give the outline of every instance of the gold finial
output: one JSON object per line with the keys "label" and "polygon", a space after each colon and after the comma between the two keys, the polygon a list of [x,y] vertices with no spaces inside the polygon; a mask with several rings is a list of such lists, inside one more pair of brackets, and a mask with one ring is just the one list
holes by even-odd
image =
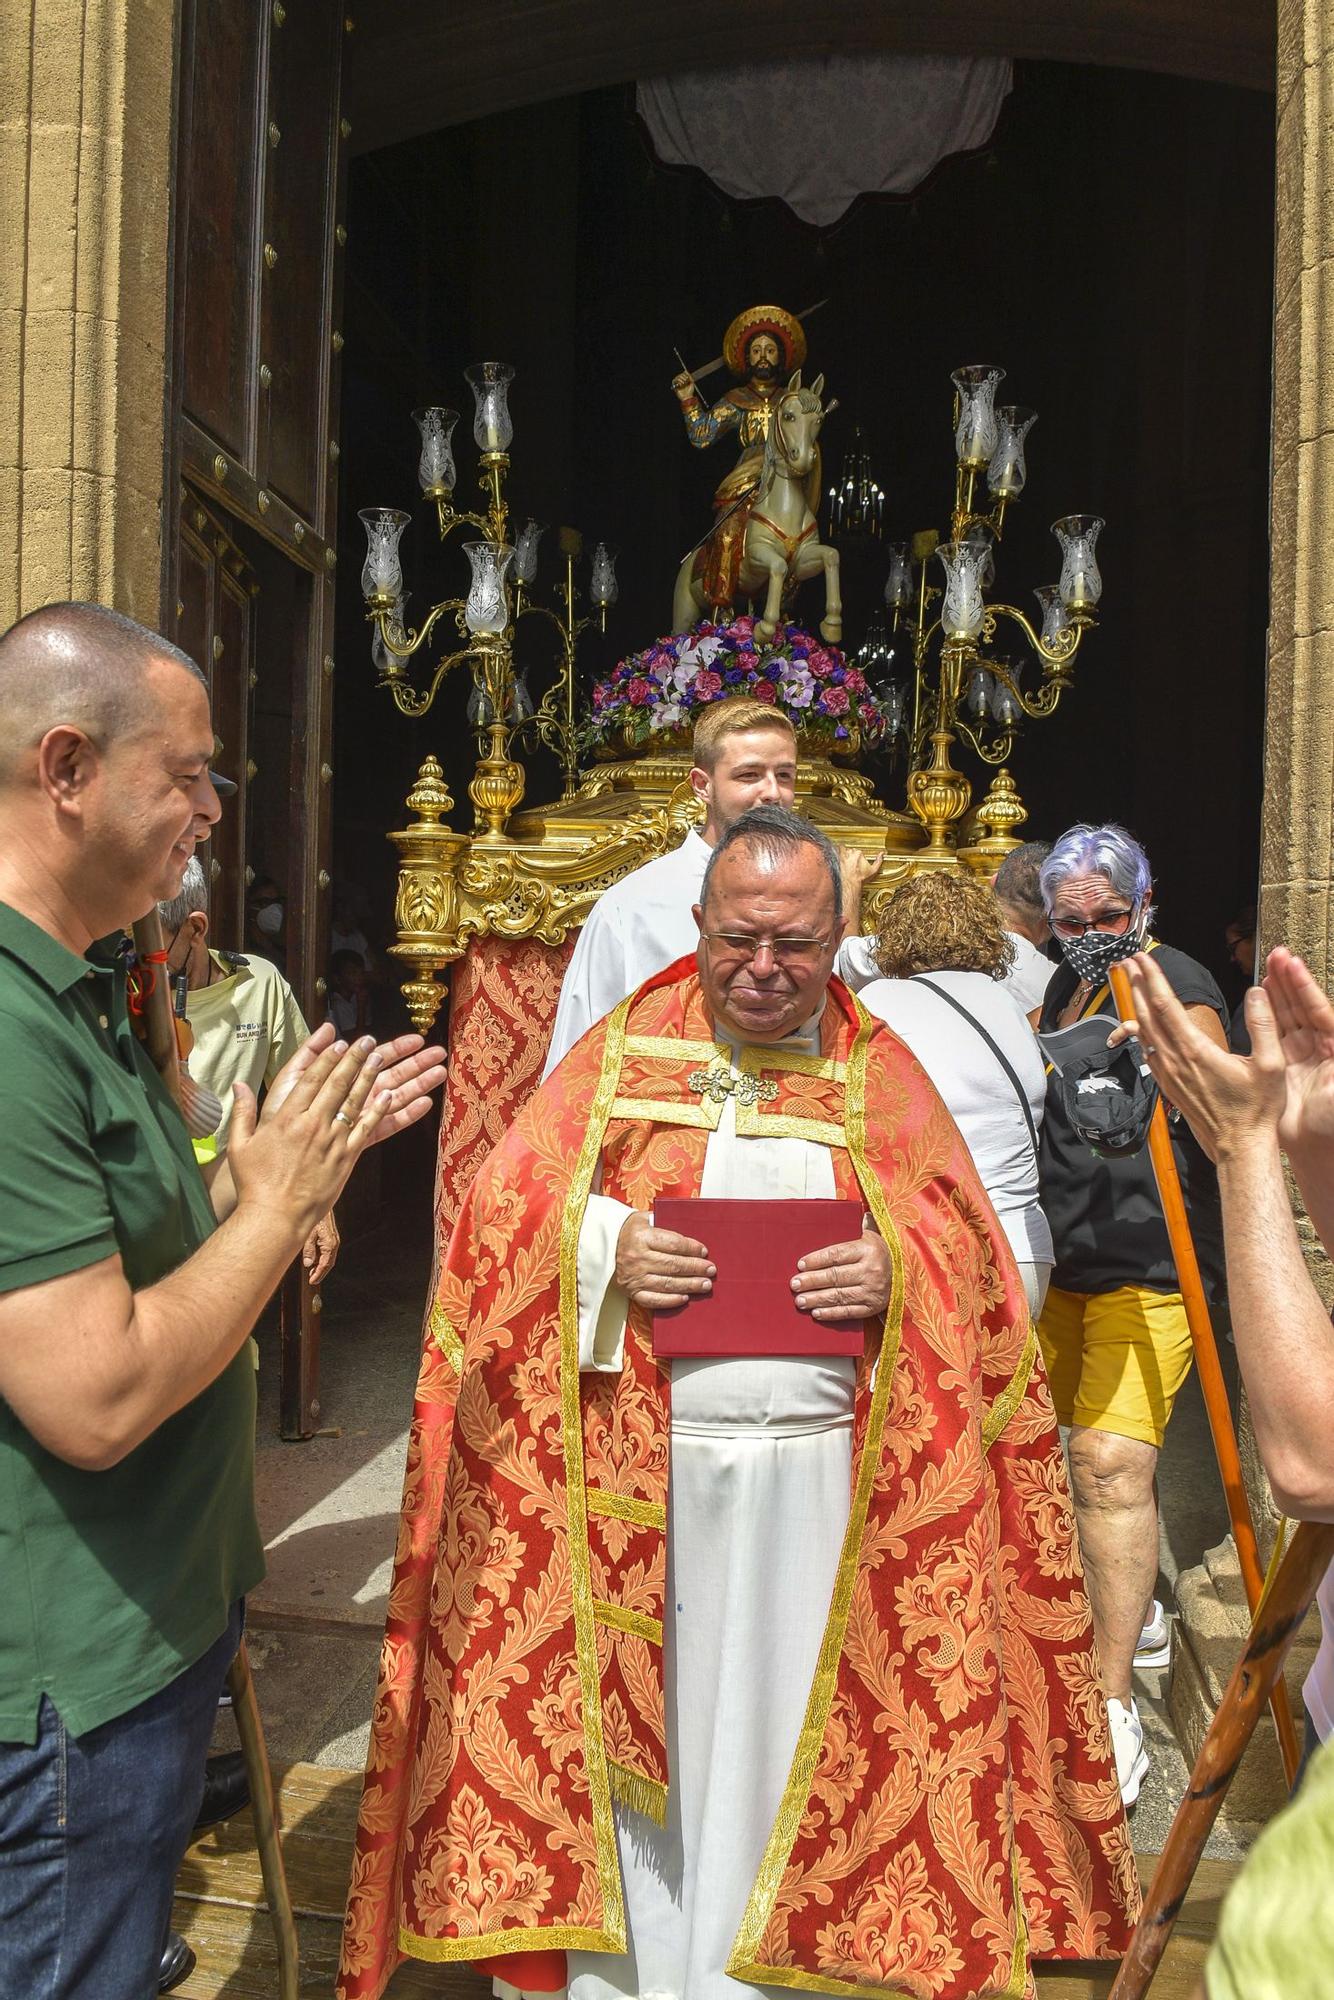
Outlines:
{"label": "gold finial", "polygon": [[986,796],[977,811],[977,817],[991,839],[1001,838],[1013,844],[1015,830],[1030,817],[1020,799],[1013,779],[1007,768],[1001,768],[993,780]]}
{"label": "gold finial", "polygon": [[434,755],[428,755],[420,768],[416,782],[407,796],[405,803],[421,822],[430,825],[438,824],[444,815],[453,809],[455,801],[444,780],[442,768]]}

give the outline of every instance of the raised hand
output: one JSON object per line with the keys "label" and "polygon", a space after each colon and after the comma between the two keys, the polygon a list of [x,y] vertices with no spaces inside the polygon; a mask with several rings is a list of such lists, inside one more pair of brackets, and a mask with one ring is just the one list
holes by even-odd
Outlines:
{"label": "raised hand", "polygon": [[1137,1035],[1153,1075],[1169,1101],[1183,1113],[1203,1148],[1215,1162],[1259,1137],[1276,1136],[1286,1088],[1277,1032],[1265,995],[1257,992],[1247,998],[1247,1016],[1254,1051],[1250,1060],[1225,1051],[1193,1021],[1150,954],[1140,954],[1126,962],[1136,1013],[1133,1021],[1125,1021],[1109,1040]]}
{"label": "raised hand", "polygon": [[1314,1149],[1326,1153],[1334,1144],[1334,1007],[1300,957],[1278,946],[1268,956],[1263,992],[1271,1010],[1284,1067],[1286,1095],[1279,1126],[1280,1141],[1297,1167]]}
{"label": "raised hand", "polygon": [[[378,1121],[365,1144],[376,1144],[413,1124],[429,1112],[431,1095],[446,1080],[445,1049],[439,1045],[425,1046],[423,1037],[411,1032],[378,1045],[379,1088],[375,1096],[379,1109]],[[262,1118],[275,1116],[296,1083],[325,1052],[335,1047],[335,1030],[327,1022],[317,1029],[280,1071],[266,1094]]]}
{"label": "raised hand", "polygon": [[703,1244],[673,1231],[653,1227],[646,1213],[636,1212],[624,1221],[617,1242],[615,1280],[633,1302],[650,1310],[667,1310],[681,1305],[691,1297],[709,1293],[716,1271]]}

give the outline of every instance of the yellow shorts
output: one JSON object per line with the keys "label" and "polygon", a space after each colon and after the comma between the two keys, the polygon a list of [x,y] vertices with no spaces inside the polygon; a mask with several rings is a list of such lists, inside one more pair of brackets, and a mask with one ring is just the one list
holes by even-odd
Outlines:
{"label": "yellow shorts", "polygon": [[1049,1287],[1038,1330],[1058,1422],[1101,1429],[1160,1447],[1175,1398],[1190,1369],[1193,1349],[1182,1295],[1125,1286],[1107,1293],[1086,1295],[1053,1287]]}

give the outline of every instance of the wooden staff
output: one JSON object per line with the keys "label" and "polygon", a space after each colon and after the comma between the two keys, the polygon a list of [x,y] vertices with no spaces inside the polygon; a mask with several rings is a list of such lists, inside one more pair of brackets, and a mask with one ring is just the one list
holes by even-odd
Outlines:
{"label": "wooden staff", "polygon": [[[1227,1501],[1231,1525],[1250,1612],[1254,1618],[1264,1591],[1263,1573],[1224,1380],[1161,1096],[1151,1118],[1148,1146],[1181,1289],[1213,1443]],[[1301,1756],[1285,1685],[1280,1681],[1273,1686],[1271,1704],[1287,1782],[1291,1789]],[[1120,1019],[1133,1018],[1134,1007],[1125,966],[1116,963],[1110,969],[1110,985]]]}
{"label": "wooden staff", "polygon": [[[274,1789],[245,1638],[242,1636],[227,1675],[252,1803],[252,1815],[264,1886],[277,1946],[279,2000],[299,2000],[299,1955],[298,1938],[278,1833]],[[145,1046],[179,1107],[182,1097],[179,1050],[169,982],[162,956],[164,949],[160,917],[156,909],[133,925],[134,947],[145,976],[140,989]]]}
{"label": "wooden staff", "polygon": [[1301,1522],[1296,1529],[1196,1759],[1189,1786],[1177,1810],[1147,1892],[1143,1912],[1112,1987],[1108,2000],[1143,2000],[1165,1950],[1211,1828],[1267,1699],[1283,1686],[1282,1668],[1293,1639],[1308,1612],[1334,1553],[1334,1524]]}

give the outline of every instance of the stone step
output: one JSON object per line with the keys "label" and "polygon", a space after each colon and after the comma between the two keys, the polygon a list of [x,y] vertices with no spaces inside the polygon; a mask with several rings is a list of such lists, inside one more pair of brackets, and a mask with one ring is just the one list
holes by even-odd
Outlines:
{"label": "stone step", "polygon": [[[278,1963],[249,1812],[206,1833],[190,1848],[179,1877],[173,1923],[195,1949],[198,1962],[189,1979],[175,1990],[182,2000],[276,2000]],[[288,1881],[299,1930],[303,2000],[331,2000],[362,1774],[299,1763],[274,1772]],[[1221,1898],[1236,1868],[1233,1863],[1205,1860],[1200,1865],[1153,1990],[1154,2000],[1193,2000]],[[407,1962],[390,1980],[385,2000],[490,2000],[491,1983],[467,1968]],[[1040,2000],[1105,2000],[1116,1968],[1096,1963],[1037,1969]],[[1146,1882],[1157,1857],[1141,1857],[1141,1872]]]}

